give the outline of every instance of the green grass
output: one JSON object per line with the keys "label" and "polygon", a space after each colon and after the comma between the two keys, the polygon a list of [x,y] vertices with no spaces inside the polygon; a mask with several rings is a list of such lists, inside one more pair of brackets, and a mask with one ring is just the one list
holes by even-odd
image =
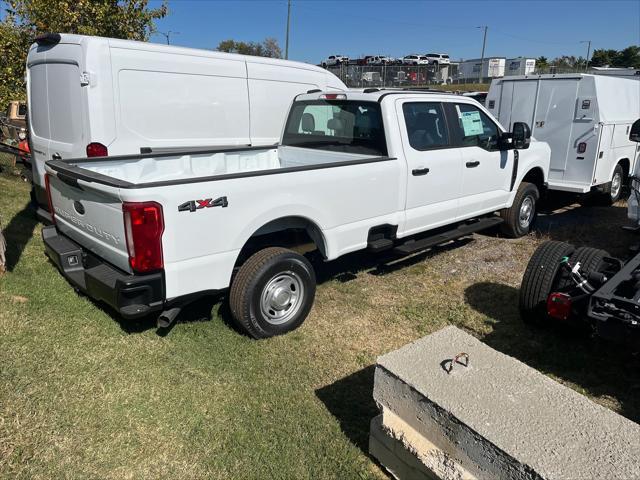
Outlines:
{"label": "green grass", "polygon": [[[557,214],[540,227],[546,233],[512,241],[489,235],[407,259],[380,265],[380,259],[362,254],[352,255],[322,267],[315,307],[302,328],[285,336],[263,341],[252,341],[228,325],[224,303],[200,304],[188,310],[168,335],[157,335],[152,321],[122,322],[85,297],[78,295],[44,257],[39,225],[27,207],[29,186],[7,168],[0,176],[0,215],[9,246],[9,271],[0,278],[0,476],[6,478],[218,478],[222,479],[251,478],[384,478],[384,474],[366,454],[369,421],[377,412],[371,397],[375,357],[449,324],[457,325],[488,343],[638,422],[639,359],[595,340],[524,327],[517,315],[517,288],[528,257],[543,238],[556,235],[591,242],[581,212],[599,226],[623,222],[624,208],[577,210]],[[625,250],[622,234],[614,247]],[[0,157],[0,166],[8,167],[7,159]]]}

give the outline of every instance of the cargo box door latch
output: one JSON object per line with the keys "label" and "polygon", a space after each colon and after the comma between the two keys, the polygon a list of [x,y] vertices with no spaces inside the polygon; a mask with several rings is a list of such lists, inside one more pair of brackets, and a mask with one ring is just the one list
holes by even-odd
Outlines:
{"label": "cargo box door latch", "polygon": [[82,72],[80,75],[80,85],[82,86],[86,86],[90,85],[90,76],[89,72]]}

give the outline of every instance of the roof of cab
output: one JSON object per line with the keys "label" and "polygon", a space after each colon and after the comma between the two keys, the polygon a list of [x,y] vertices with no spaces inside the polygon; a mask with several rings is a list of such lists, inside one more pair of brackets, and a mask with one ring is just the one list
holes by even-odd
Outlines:
{"label": "roof of cab", "polygon": [[403,96],[417,96],[437,99],[448,98],[454,98],[458,100],[470,100],[470,97],[466,97],[452,93],[438,91],[425,89],[421,90],[417,89],[384,89],[370,88],[368,89],[351,89],[343,92],[312,90],[305,94],[301,94],[296,97],[296,100],[301,101],[318,100],[321,96],[325,94],[346,96],[346,100],[361,101],[379,101],[388,96],[392,97]]}

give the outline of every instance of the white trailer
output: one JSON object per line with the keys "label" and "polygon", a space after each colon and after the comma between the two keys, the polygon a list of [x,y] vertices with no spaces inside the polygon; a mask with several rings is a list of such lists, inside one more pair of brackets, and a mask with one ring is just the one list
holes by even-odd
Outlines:
{"label": "white trailer", "polygon": [[505,76],[520,75],[529,75],[534,73],[535,69],[536,60],[532,58],[518,57],[515,58],[507,59],[505,69]]}
{"label": "white trailer", "polygon": [[637,145],[629,140],[629,130],[634,121],[640,117],[640,82],[624,78],[582,74],[566,74],[505,77],[492,82],[485,105],[508,130],[514,122],[525,122],[531,126],[533,136],[538,140],[546,142],[551,146],[551,162],[549,180],[549,189],[581,193],[597,190],[607,195],[612,202],[619,198],[623,182],[634,169]]}
{"label": "white trailer", "polygon": [[459,64],[458,71],[458,77],[462,79],[476,79],[480,77],[485,78],[490,78],[503,77],[505,74],[505,57],[499,57],[497,58],[473,59],[464,61]]}

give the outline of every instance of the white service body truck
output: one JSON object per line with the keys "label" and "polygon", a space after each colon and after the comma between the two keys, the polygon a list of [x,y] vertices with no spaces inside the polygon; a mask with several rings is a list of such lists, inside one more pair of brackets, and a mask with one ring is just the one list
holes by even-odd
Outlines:
{"label": "white service body truck", "polygon": [[39,207],[39,216],[47,218],[44,185],[44,163],[51,159],[157,152],[195,147],[270,145],[278,143],[290,104],[296,95],[312,89],[344,91],[348,88],[333,74],[319,67],[298,62],[141,42],[70,34],[47,34],[39,37],[29,50],[26,65],[29,128],[33,160],[34,198]]}
{"label": "white service body truck", "polygon": [[302,94],[293,102],[279,146],[60,160],[46,162],[48,193],[55,224],[42,230],[48,255],[75,287],[111,305],[126,319],[156,311],[159,325],[169,325],[184,303],[197,296],[227,290],[234,319],[254,338],[283,334],[301,324],[312,306],[315,290],[315,277],[309,260],[291,249],[310,243],[325,261],[365,248],[375,251],[394,249],[397,254],[409,254],[500,223],[508,235],[526,235],[535,217],[537,199],[548,178],[549,147],[543,142],[529,142],[528,126],[516,123],[510,134],[476,101],[456,95],[370,89],[363,92]]}
{"label": "white service body truck", "polygon": [[634,160],[638,145],[629,140],[629,130],[634,121],[640,117],[640,82],[632,79],[583,74],[546,75],[539,75],[506,77],[492,82],[485,104],[489,110],[507,129],[515,122],[524,122],[531,126],[534,138],[548,143],[551,149],[551,161],[549,177],[549,189],[579,193],[586,193],[597,189],[604,199],[611,203],[619,198],[625,181],[634,170]]}

